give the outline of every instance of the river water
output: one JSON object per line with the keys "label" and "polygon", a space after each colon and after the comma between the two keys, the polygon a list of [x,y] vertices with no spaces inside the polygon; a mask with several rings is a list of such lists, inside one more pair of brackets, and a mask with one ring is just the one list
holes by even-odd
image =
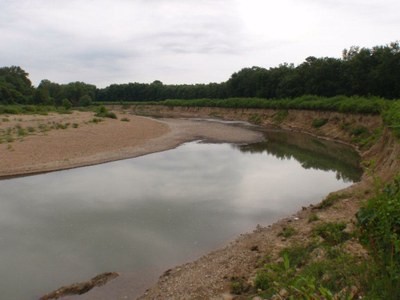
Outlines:
{"label": "river water", "polygon": [[34,299],[61,286],[88,279],[104,271],[139,272],[152,272],[159,275],[160,271],[200,256],[227,243],[240,233],[253,230],[257,224],[267,225],[312,203],[318,202],[330,192],[349,186],[360,178],[359,159],[356,153],[341,145],[316,139],[306,135],[277,131],[266,131],[266,142],[248,145],[214,144],[191,142],[174,149],[137,158],[70,170],[0,181],[0,269],[2,273],[0,283],[1,299]]}

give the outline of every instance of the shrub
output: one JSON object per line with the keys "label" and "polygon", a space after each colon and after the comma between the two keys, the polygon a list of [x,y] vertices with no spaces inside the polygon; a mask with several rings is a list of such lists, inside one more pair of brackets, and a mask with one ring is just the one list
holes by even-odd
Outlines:
{"label": "shrub", "polygon": [[291,226],[287,226],[285,227],[284,227],[282,231],[278,234],[278,236],[282,236],[283,237],[288,238],[296,234],[296,230]]}
{"label": "shrub", "polygon": [[383,299],[400,299],[400,177],[397,177],[393,182],[385,187],[381,193],[379,193],[374,197],[367,201],[366,205],[357,213],[357,221],[360,231],[360,240],[369,250],[376,264],[376,272],[375,277],[371,282],[373,292]]}
{"label": "shrub", "polygon": [[328,119],[314,119],[312,123],[312,126],[315,128],[319,128],[325,125],[326,123],[327,125]]}
{"label": "shrub", "polygon": [[86,107],[91,105],[92,103],[92,99],[89,95],[86,95],[82,96],[79,100],[79,106]]}
{"label": "shrub", "polygon": [[350,238],[350,234],[343,231],[346,227],[346,223],[338,223],[332,222],[330,223],[324,223],[319,225],[315,227],[313,231],[315,235],[317,235],[323,238],[326,244],[330,245],[332,246],[337,245],[342,243]]}
{"label": "shrub", "polygon": [[65,98],[65,99],[62,100],[62,106],[67,110],[71,109],[72,105],[71,101]]}
{"label": "shrub", "polygon": [[274,122],[279,124],[280,123],[281,123],[286,119],[289,114],[290,113],[286,110],[279,110],[274,116],[273,118]]}
{"label": "shrub", "polygon": [[104,106],[100,106],[97,113],[94,115],[97,117],[108,118],[117,119],[116,113],[108,111],[106,107]]}

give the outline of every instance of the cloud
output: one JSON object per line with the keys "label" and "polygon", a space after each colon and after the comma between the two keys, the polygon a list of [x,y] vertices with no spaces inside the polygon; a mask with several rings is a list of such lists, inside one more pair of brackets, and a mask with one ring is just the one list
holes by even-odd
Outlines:
{"label": "cloud", "polygon": [[156,79],[169,83],[215,82],[227,80],[231,74],[241,68],[256,65],[266,67],[272,67],[284,62],[300,63],[308,56],[340,56],[341,50],[352,45],[369,46],[388,43],[397,39],[400,23],[395,13],[400,9],[400,4],[393,0],[350,0],[346,1],[284,0],[275,3],[259,0],[186,0],[138,0],[134,1],[122,0],[55,1],[47,0],[0,0],[0,33],[2,37],[2,45],[0,49],[1,65],[19,65],[31,74],[31,78],[36,85],[44,78],[62,83],[79,80],[102,86],[117,82],[151,82]]}

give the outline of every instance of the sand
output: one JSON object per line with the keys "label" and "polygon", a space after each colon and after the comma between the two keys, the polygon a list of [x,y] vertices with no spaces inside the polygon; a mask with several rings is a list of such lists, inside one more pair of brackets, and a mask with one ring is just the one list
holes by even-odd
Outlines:
{"label": "sand", "polygon": [[195,140],[206,140],[220,142],[246,143],[262,139],[262,134],[240,127],[214,122],[184,119],[154,119],[127,114],[118,113],[118,119],[105,118],[98,122],[93,122],[94,112],[76,112],[66,115],[52,113],[46,116],[36,115],[1,115],[0,123],[0,178],[13,177],[92,165],[112,161],[140,156],[173,148],[185,142]]}

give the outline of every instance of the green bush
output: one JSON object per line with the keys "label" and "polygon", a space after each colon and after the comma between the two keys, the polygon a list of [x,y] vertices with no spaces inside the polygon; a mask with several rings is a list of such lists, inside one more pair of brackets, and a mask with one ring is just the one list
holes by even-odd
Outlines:
{"label": "green bush", "polygon": [[312,123],[312,126],[315,128],[319,128],[325,125],[326,123],[327,125],[328,119],[314,119]]}
{"label": "green bush", "polygon": [[280,236],[281,236],[285,238],[288,238],[296,234],[296,229],[291,226],[287,226],[282,229],[282,231],[277,235]]}
{"label": "green bush", "polygon": [[399,139],[400,137],[400,102],[398,99],[397,101],[393,101],[388,104],[382,114],[383,118],[384,121],[387,126],[392,129],[392,130]]}
{"label": "green bush", "polygon": [[86,95],[82,96],[79,100],[79,106],[84,107],[90,106],[92,103],[92,99],[89,95]]}
{"label": "green bush", "polygon": [[104,106],[100,106],[98,109],[97,113],[95,115],[96,117],[107,118],[117,119],[116,113],[108,111],[106,107]]}
{"label": "green bush", "polygon": [[350,238],[350,234],[346,232],[344,232],[345,227],[346,229],[346,224],[341,222],[337,223],[333,222],[328,222],[330,223],[324,223],[319,225],[315,227],[313,231],[315,235],[317,235],[323,238],[326,244],[330,245],[331,246],[337,245],[342,243]]}
{"label": "green bush", "polygon": [[397,177],[394,182],[386,186],[381,193],[370,199],[360,210],[357,214],[357,220],[360,231],[360,240],[368,249],[375,262],[376,268],[376,273],[371,281],[371,287],[372,293],[376,294],[383,299],[400,299],[400,177]]}
{"label": "green bush", "polygon": [[68,110],[72,108],[72,104],[71,101],[65,98],[65,99],[62,100],[62,104],[63,108],[66,108],[64,109]]}

